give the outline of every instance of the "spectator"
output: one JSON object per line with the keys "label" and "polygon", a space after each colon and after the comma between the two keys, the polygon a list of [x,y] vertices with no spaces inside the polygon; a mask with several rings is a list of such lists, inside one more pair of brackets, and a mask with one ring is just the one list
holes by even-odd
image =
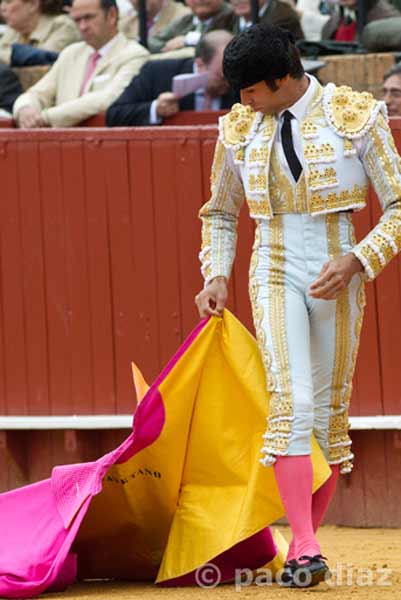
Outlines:
{"label": "spectator", "polygon": [[[323,28],[322,35],[322,39],[334,39],[338,41],[355,41],[357,32],[357,15],[356,11],[357,5],[357,0],[338,0],[337,5],[331,17]],[[386,19],[400,16],[400,12],[387,0],[366,0],[365,4],[367,23],[380,19]]]}
{"label": "spectator", "polygon": [[166,27],[158,34],[150,38],[148,44],[149,49],[152,53],[167,52],[180,49],[186,46],[196,46],[204,33],[217,29],[231,31],[233,30],[236,18],[230,6],[222,0],[186,0],[192,12],[175,21]]}
{"label": "spectator", "polygon": [[[160,61],[149,61],[122,94],[107,111],[106,120],[108,126],[125,126],[129,125],[142,126],[161,124],[164,118],[174,115],[183,110],[195,110],[228,108],[238,99],[230,90],[222,72],[222,60],[225,47],[233,36],[228,32],[221,30],[216,30],[205,35],[197,46],[195,59],[191,58],[172,59]],[[176,98],[172,92],[172,84],[174,76],[186,73],[201,73],[208,72],[208,81],[206,89],[201,89],[181,99]]]}
{"label": "spectator", "polygon": [[46,75],[26,93],[19,97],[14,106],[14,115],[20,127],[25,128],[50,126],[57,127],[67,127],[72,126],[89,117],[102,112],[119,96],[148,57],[148,52],[136,42],[128,39],[117,31],[118,11],[115,0],[74,0],[71,15],[79,28],[84,41],[72,45],[62,51],[57,61]]}
{"label": "spectator", "polygon": [[322,4],[321,0],[298,0],[296,7],[296,9],[301,19],[301,26],[306,40],[311,41],[320,41],[322,37],[322,28],[330,18],[330,15],[326,14],[322,14],[320,8]]}
{"label": "spectator", "polygon": [[363,45],[369,52],[401,51],[401,13],[399,17],[388,19],[380,19],[367,24],[364,28],[362,36],[362,41]]}
{"label": "spectator", "polygon": [[397,64],[388,71],[384,76],[383,93],[383,99],[386,104],[389,116],[392,117],[401,117],[401,64]]}
{"label": "spectator", "polygon": [[[174,21],[186,15],[191,13],[190,9],[180,2],[172,0],[146,0],[147,16],[147,32],[149,37],[159,34],[161,30]],[[120,18],[119,29],[130,39],[139,39],[139,29],[138,0],[132,0],[133,11],[129,14]]]}
{"label": "spectator", "polygon": [[[259,22],[264,23],[269,23],[273,25],[279,26],[288,30],[292,33],[296,39],[301,39],[304,37],[300,22],[300,17],[294,8],[287,2],[279,0],[258,0],[259,6]],[[237,18],[234,27],[234,33],[239,33],[248,27],[252,24],[251,9],[251,4],[250,0],[231,0],[231,4]]]}
{"label": "spectator", "polygon": [[22,88],[19,79],[8,65],[0,64],[0,116],[7,116],[11,117],[11,113],[13,105],[18,95],[22,93]]}
{"label": "spectator", "polygon": [[21,44],[42,50],[57,53],[70,44],[80,40],[79,32],[70,17],[62,13],[63,5],[62,0],[2,0],[0,7],[1,12],[7,24],[4,34],[0,39],[0,61],[6,64],[13,64],[13,50]]}

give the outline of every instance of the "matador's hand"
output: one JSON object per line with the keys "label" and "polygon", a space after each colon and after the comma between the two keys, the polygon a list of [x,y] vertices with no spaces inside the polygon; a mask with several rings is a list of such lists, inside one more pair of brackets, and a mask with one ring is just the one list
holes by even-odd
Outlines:
{"label": "matador's hand", "polygon": [[227,281],[225,277],[220,276],[213,279],[195,298],[195,302],[198,308],[200,317],[203,318],[212,315],[221,317],[227,300],[228,294]]}
{"label": "matador's hand", "polygon": [[333,300],[348,286],[352,278],[355,273],[363,271],[363,266],[356,256],[350,252],[343,256],[325,263],[317,279],[310,285],[309,292],[313,298],[319,298],[327,300]]}

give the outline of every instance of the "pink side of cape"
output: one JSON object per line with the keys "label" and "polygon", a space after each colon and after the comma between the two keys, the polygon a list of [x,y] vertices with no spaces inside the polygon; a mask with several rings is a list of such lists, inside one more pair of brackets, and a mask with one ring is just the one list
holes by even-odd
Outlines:
{"label": "pink side of cape", "polygon": [[185,341],[150,388],[135,412],[132,432],[119,447],[93,462],[55,467],[50,479],[20,488],[0,495],[0,597],[11,598],[24,598],[31,597],[49,589],[53,590],[65,587],[76,579],[76,559],[69,551],[89,506],[92,497],[101,491],[104,474],[112,464],[123,462],[155,441],[162,431],[165,419],[164,406],[158,387],[199,334],[208,321],[203,319]]}
{"label": "pink side of cape", "polygon": [[[76,557],[69,552],[93,496],[101,492],[103,476],[111,465],[124,462],[141,450],[153,443],[161,433],[165,420],[165,409],[158,387],[207,324],[206,318],[198,324],[153,384],[135,411],[132,431],[128,438],[116,449],[93,462],[55,467],[49,479],[15,490],[0,495],[0,597],[11,598],[28,598],[39,594],[44,591],[62,590],[76,579]],[[270,532],[267,528],[219,556],[215,561],[221,568],[223,581],[232,577],[234,568],[257,568],[273,558],[276,550]],[[194,574],[188,574],[170,582],[174,585],[194,584]]]}

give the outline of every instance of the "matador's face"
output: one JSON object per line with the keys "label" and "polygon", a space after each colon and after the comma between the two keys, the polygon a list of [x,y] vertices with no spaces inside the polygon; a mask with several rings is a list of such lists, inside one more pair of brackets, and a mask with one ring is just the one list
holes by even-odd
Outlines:
{"label": "matador's face", "polygon": [[264,114],[272,114],[279,113],[284,107],[288,106],[286,84],[289,76],[287,76],[282,79],[276,80],[277,90],[272,90],[265,81],[261,81],[248,87],[244,88],[240,90],[241,100],[242,104],[251,106],[254,111],[258,111]]}

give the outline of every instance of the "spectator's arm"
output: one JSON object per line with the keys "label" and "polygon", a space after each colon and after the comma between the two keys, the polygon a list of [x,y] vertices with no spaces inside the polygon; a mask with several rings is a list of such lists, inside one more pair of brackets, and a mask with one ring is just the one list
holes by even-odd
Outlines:
{"label": "spectator's arm", "polygon": [[108,109],[106,115],[106,123],[108,127],[123,126],[146,126],[150,125],[150,111],[153,99],[154,101],[153,88],[151,81],[150,71],[154,67],[154,63],[150,62],[144,65],[138,75],[132,79],[131,83],[126,88],[121,95]]}
{"label": "spectator's arm", "polygon": [[38,65],[47,65],[52,64],[58,59],[58,54],[55,52],[38,48],[25,44],[14,43],[12,46],[11,61],[11,66],[14,67],[33,66]]}
{"label": "spectator's arm", "polygon": [[89,92],[80,97],[57,106],[53,106],[42,111],[43,119],[53,127],[71,127],[88,118],[101,112],[105,112],[110,105],[123,91],[127,86],[135,73],[137,73],[142,65],[147,59],[147,55],[143,55],[139,57],[135,58],[131,55],[127,60],[120,68],[118,72],[102,90]]}
{"label": "spectator's arm", "polygon": [[149,38],[148,43],[148,48],[151,53],[160,53],[167,42],[175,37],[181,33],[177,29],[177,22],[181,20],[181,19],[174,21],[161,30],[158,34]]}
{"label": "spectator's arm", "polygon": [[47,73],[33,86],[25,93],[18,97],[13,108],[13,114],[14,118],[18,119],[18,113],[23,108],[29,106],[41,111],[53,105],[55,101],[59,77],[60,75],[60,61],[62,61],[62,56],[58,59]]}

